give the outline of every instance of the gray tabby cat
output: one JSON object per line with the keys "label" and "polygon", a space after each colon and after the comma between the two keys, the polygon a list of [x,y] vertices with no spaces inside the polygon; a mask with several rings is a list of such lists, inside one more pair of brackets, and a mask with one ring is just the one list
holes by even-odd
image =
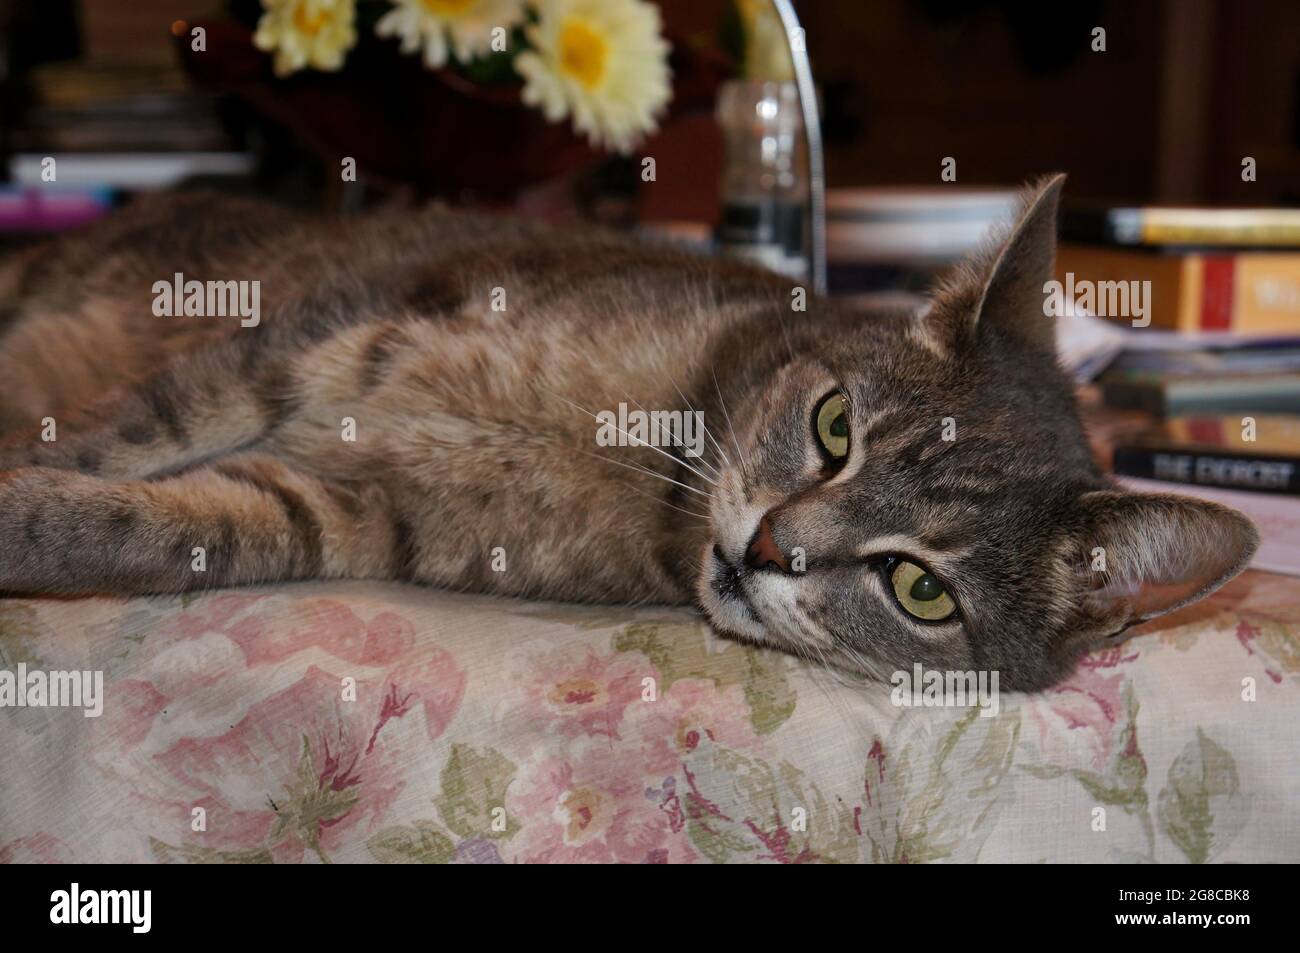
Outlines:
{"label": "gray tabby cat", "polygon": [[[0,589],[20,593],[166,593],[285,580],[344,577],[406,580],[464,590],[603,603],[698,603],[719,630],[879,677],[918,663],[930,668],[999,670],[1004,688],[1039,689],[1067,675],[1081,652],[1213,590],[1244,567],[1257,545],[1254,527],[1238,513],[1206,502],[1118,491],[1092,463],[1042,304],[1053,260],[1059,177],[1028,193],[1017,224],[940,288],[927,312],[861,315],[824,299],[797,313],[790,281],[739,265],[646,247],[617,236],[444,211],[321,221],[242,201],[185,195],[140,204],[86,231],[25,253],[0,271]],[[707,452],[598,445],[596,415],[622,405],[703,413]],[[154,283],[187,280],[260,280],[261,320],[252,328],[231,317],[158,317]]]}

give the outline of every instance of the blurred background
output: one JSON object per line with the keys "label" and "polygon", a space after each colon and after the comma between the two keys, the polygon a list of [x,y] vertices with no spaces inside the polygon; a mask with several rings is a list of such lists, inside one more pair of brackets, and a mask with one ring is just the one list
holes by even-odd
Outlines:
{"label": "blurred background", "polygon": [[[358,163],[369,187],[381,190],[404,187],[457,200],[513,199],[540,179],[557,178],[632,200],[638,218],[715,223],[719,215],[724,138],[713,117],[717,87],[737,70],[737,43],[727,35],[737,4],[730,0],[656,0],[673,50],[674,100],[660,132],[638,145],[636,153],[657,157],[657,181],[641,182],[632,163],[590,153],[571,154],[530,127],[531,110],[519,109],[516,142],[485,142],[481,136],[509,125],[476,129],[472,114],[505,112],[510,76],[467,82],[452,69],[439,76],[363,27],[339,73],[306,69],[280,80],[248,39],[262,12],[261,0],[2,0],[4,93],[0,146],[11,181],[22,177],[24,155],[66,152],[105,157],[125,153],[209,155],[188,164],[154,161],[151,184],[142,166],[134,177],[113,175],[107,162],[97,165],[107,186],[145,187],[184,169],[191,175],[249,174],[249,185],[295,201],[332,202],[339,155],[399,154]],[[1063,5],[1014,0],[802,0],[796,3],[821,94],[829,181],[832,186],[937,185],[942,156],[957,158],[957,183],[1004,187],[1052,169],[1070,171],[1070,196],[1132,203],[1295,204],[1300,198],[1300,5],[1288,0],[1081,0]],[[464,125],[438,124],[439,148],[421,130],[400,127],[413,116],[453,111],[455,97],[474,104]],[[509,152],[485,169],[459,168],[440,154],[448,149],[464,155]],[[1249,184],[1238,173],[1242,156],[1254,156],[1264,174]],[[207,26],[206,51],[192,51],[187,25]],[[1104,52],[1092,50],[1094,27],[1106,29]]]}
{"label": "blurred background", "polygon": [[[140,191],[203,186],[348,214],[379,204],[448,201],[558,220],[591,219],[806,277],[809,167],[784,31],[765,0],[0,0],[0,248],[20,246],[89,222]],[[1100,454],[1118,472],[1268,498],[1300,491],[1300,3],[1286,0],[797,0],[818,94],[827,183],[829,276],[836,295],[919,292],[1011,210],[1016,186],[1047,172],[1069,172],[1060,267],[1062,281],[1150,283],[1144,315],[1071,300],[1059,334],[1063,356],[1082,384]],[[1268,552],[1272,565],[1300,572],[1300,548]],[[1296,512],[1257,514],[1259,520],[1300,529]],[[492,25],[503,25],[500,45],[488,42]]]}

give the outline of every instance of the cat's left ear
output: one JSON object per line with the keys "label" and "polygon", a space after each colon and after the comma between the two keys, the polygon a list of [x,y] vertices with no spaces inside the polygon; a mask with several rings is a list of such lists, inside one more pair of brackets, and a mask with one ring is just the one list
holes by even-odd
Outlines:
{"label": "cat's left ear", "polygon": [[1233,509],[1211,502],[1170,494],[1134,493],[1116,489],[1084,493],[1077,505],[1081,520],[1076,550],[1082,590],[1073,627],[1080,634],[1109,635],[1179,608],[1209,594],[1245,568],[1258,546],[1258,532],[1249,519]]}
{"label": "cat's left ear", "polygon": [[1057,242],[1057,216],[1060,196],[1066,178],[1065,174],[1055,174],[1027,191],[1023,198],[1019,217],[985,269],[977,304],[967,317],[977,323],[979,331],[991,329],[1011,334],[1031,344],[1049,351],[1054,349],[1055,321],[1044,313],[1045,285],[1052,280]]}

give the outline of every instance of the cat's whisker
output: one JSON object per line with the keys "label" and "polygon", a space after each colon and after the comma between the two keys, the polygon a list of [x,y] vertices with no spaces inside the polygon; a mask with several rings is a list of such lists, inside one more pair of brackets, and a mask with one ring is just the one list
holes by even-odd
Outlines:
{"label": "cat's whisker", "polygon": [[[713,435],[707,423],[701,415],[701,423],[704,429],[705,436],[711,442],[723,461],[728,466],[732,466],[731,462],[725,451]],[[670,373],[669,378],[674,387],[683,401],[690,410],[694,413],[694,408]]]}
{"label": "cat's whisker", "polygon": [[807,653],[795,650],[813,666],[805,670],[813,683],[825,696],[830,707],[841,719],[849,730],[869,749],[872,741],[861,724],[854,719],[845,701],[819,679],[819,672],[828,673],[836,682],[838,686],[856,692],[862,689],[860,685],[856,686],[844,679],[841,674],[829,661],[822,650],[811,639],[807,644],[808,648],[816,653],[820,661],[813,660]]}
{"label": "cat's whisker", "polygon": [[731,462],[720,444],[713,435],[707,424],[701,417],[701,421],[706,438],[711,441],[718,454],[727,466],[731,466]]}
{"label": "cat's whisker", "polygon": [[842,687],[848,686],[841,673],[833,666],[825,652],[813,639],[808,637],[808,633],[804,630],[805,643],[810,651],[816,654],[819,666],[824,671]]}
{"label": "cat's whisker", "polygon": [[674,505],[663,499],[636,489],[632,487],[628,487],[631,492],[685,514],[699,518],[702,522],[698,525],[711,526],[710,518],[708,514]]}
{"label": "cat's whisker", "polygon": [[[707,483],[716,486],[717,482],[679,458],[634,436],[621,428],[616,426],[613,428],[633,441],[633,447],[641,446],[651,450],[684,467],[694,473]],[[553,392],[546,391],[559,399],[596,420],[601,421],[598,416],[564,397]],[[684,486],[687,484],[678,484]]]}
{"label": "cat's whisker", "polygon": [[806,645],[810,651],[816,652],[822,664],[841,685],[849,684],[843,680],[841,671],[831,663],[820,641],[824,634],[817,629],[809,620],[800,620],[796,618],[794,621],[802,638],[801,644]]}
{"label": "cat's whisker", "polygon": [[778,304],[775,311],[787,349],[791,362],[795,362],[795,353],[783,315],[784,305]]}
{"label": "cat's whisker", "polygon": [[675,485],[711,501],[711,496],[707,493],[656,472],[647,468],[614,460],[602,455],[579,449],[578,452],[606,462],[613,465],[625,467]]}
{"label": "cat's whisker", "polygon": [[732,421],[718,382],[715,370],[711,367],[711,373],[720,405],[727,423],[733,445],[737,453],[742,473],[746,478],[749,471],[748,462],[740,448]]}
{"label": "cat's whisker", "polygon": [[[721,478],[721,473],[701,455],[693,458],[703,466],[708,468],[715,478]],[[651,413],[646,408],[637,401],[624,389],[624,396],[641,410],[647,414]],[[673,445],[682,449],[685,454],[687,448],[674,436],[670,432],[670,435],[674,441]],[[694,413],[692,408],[690,412]]]}
{"label": "cat's whisker", "polygon": [[808,663],[808,667],[804,669],[810,680],[826,697],[829,705],[834,706],[832,698],[828,689],[818,676],[822,672],[827,671],[828,667],[824,657],[814,658],[812,652],[812,646],[801,643],[793,643],[791,650],[796,657]]}
{"label": "cat's whisker", "polygon": [[[810,643],[820,645],[817,639],[823,636],[830,639],[837,651],[842,652],[862,670],[851,674],[870,679],[878,667],[871,663],[851,645],[829,633],[819,629],[809,621],[807,626],[812,629]],[[824,650],[820,653],[826,658]],[[850,682],[843,683],[851,686]]]}
{"label": "cat's whisker", "polygon": [[865,677],[869,673],[875,672],[877,667],[871,663],[859,652],[851,646],[841,642],[839,648],[851,657],[851,659],[859,665]]}

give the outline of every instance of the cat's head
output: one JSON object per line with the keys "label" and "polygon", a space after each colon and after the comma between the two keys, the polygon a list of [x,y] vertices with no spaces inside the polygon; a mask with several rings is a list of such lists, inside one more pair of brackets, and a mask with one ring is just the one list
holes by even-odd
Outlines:
{"label": "cat's head", "polygon": [[735,444],[710,505],[712,531],[696,588],[703,607],[718,629],[882,678],[920,663],[925,669],[998,671],[1002,688],[1038,690],[1068,675],[1081,653],[1118,637],[1129,627],[1205,596],[1245,567],[1258,542],[1253,524],[1232,509],[1175,495],[1141,495],[1116,488],[1096,469],[1077,416],[1071,383],[1056,363],[1053,319],[1044,315],[1044,284],[1052,279],[1057,204],[1063,176],[1027,191],[1016,223],[943,283],[925,314],[884,319],[830,319],[816,346],[802,349],[734,415]]}

